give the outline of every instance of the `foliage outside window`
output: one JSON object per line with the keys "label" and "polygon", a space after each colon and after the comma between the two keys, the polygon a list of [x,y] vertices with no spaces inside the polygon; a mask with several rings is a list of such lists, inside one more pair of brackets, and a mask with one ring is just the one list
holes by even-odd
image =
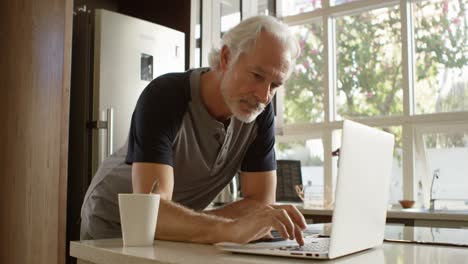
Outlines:
{"label": "foliage outside window", "polygon": [[[396,136],[396,146],[392,181],[391,202],[401,198],[418,199],[418,193],[426,195],[433,171],[444,165],[433,163],[436,156],[463,158],[468,148],[466,141],[466,128],[468,117],[468,93],[467,0],[429,0],[395,1],[367,0],[283,0],[279,1],[261,0],[254,3],[256,12],[266,14],[281,14],[283,20],[290,25],[300,44],[302,53],[279,99],[277,158],[293,158],[307,150],[310,155],[301,160],[304,167],[321,168],[322,172],[314,174],[313,184],[323,182],[324,197],[332,195],[336,161],[328,154],[339,146],[335,132],[340,129],[340,119],[349,118],[376,127],[380,127]],[[212,23],[220,30],[204,43],[206,49],[202,56],[205,62],[213,38],[250,15],[248,1],[228,0],[218,4],[220,18]],[[436,197],[445,197],[454,192],[441,180],[435,188]],[[441,127],[461,123],[449,130],[427,132],[428,127]],[[417,171],[421,167],[427,167],[429,171],[420,176]],[[459,179],[450,179],[451,183],[463,182]],[[449,179],[443,171],[440,178]],[[452,204],[446,203],[447,208],[455,208]],[[421,139],[419,129],[425,133]],[[428,196],[420,199],[426,203]],[[241,16],[241,9],[248,14]],[[309,153],[321,152],[322,156]],[[412,185],[401,186],[411,181]],[[459,162],[457,166],[467,162]]]}
{"label": "foliage outside window", "polygon": [[289,16],[311,11],[318,9],[322,7],[322,1],[320,0],[281,0],[281,3],[283,16]]}
{"label": "foliage outside window", "polygon": [[[295,133],[306,135],[303,129],[306,125],[328,137],[333,133],[336,121],[349,118],[381,127],[396,136],[392,185],[392,203],[403,197],[402,185],[404,177],[413,177],[415,190],[421,184],[428,186],[431,182],[418,180],[416,175],[403,175],[403,163],[409,161],[411,167],[422,158],[415,159],[410,155],[404,157],[404,152],[412,149],[416,138],[410,131],[416,126],[434,126],[447,121],[436,114],[433,122],[431,114],[445,112],[451,122],[468,123],[462,116],[454,112],[468,112],[468,91],[467,0],[453,0],[411,1],[406,12],[401,12],[405,7],[397,3],[382,7],[381,1],[365,0],[330,0],[330,8],[319,1],[292,1],[298,8],[285,12],[285,21],[294,21],[291,29],[299,40],[302,52],[291,77],[285,85],[283,115],[286,134],[290,138]],[[424,150],[415,150],[417,155],[424,155],[428,162],[435,155],[456,156],[467,150],[466,133],[455,129],[451,134],[442,136],[424,135]],[[278,152],[293,150],[300,146],[305,146],[305,141],[282,143],[277,145]],[[360,7],[355,11],[347,9],[345,13],[335,14],[331,11],[335,5]],[[328,48],[332,58],[326,62],[324,40],[328,38],[332,42]],[[431,144],[439,146],[443,142],[457,143],[456,147],[443,147],[437,151]],[[410,139],[403,142],[403,131]],[[407,35],[402,36],[404,27],[408,28]],[[324,26],[325,21],[331,21],[328,28]],[[337,144],[326,140],[322,144]],[[325,97],[328,88],[330,98]],[[413,198],[417,199],[416,194],[411,191]],[[327,100],[332,105],[327,109]],[[311,12],[320,9],[324,12]],[[298,19],[305,19],[299,24]],[[459,182],[452,178],[452,183]],[[330,70],[325,69],[327,63]]]}
{"label": "foliage outside window", "polygon": [[323,105],[324,101],[323,72],[323,44],[322,40],[323,28],[321,23],[311,23],[306,25],[296,26],[291,28],[298,40],[301,48],[301,54],[297,61],[295,68],[285,87],[284,114],[284,120],[285,124],[306,122],[322,122],[324,119],[324,109]]}
{"label": "foliage outside window", "polygon": [[414,9],[415,60],[415,68],[416,76],[415,81],[416,113],[432,113],[468,110],[468,77],[467,12],[468,2],[464,0],[458,0],[446,1],[434,0],[430,1],[415,2]]}
{"label": "foliage outside window", "polygon": [[342,117],[355,118],[373,116],[380,116],[401,115],[403,111],[402,98],[401,30],[400,12],[398,7],[384,8],[362,13],[357,15],[340,17],[336,19],[337,63],[337,92],[336,97],[338,120]]}

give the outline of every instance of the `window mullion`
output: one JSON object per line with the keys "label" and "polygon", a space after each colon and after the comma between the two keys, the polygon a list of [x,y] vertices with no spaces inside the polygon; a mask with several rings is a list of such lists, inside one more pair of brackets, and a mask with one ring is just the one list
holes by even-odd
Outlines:
{"label": "window mullion", "polygon": [[[323,43],[324,47],[323,51],[324,59],[324,76],[323,80],[324,90],[324,123],[326,125],[335,120],[335,106],[334,101],[335,93],[336,73],[334,42],[334,26],[333,19],[326,15],[322,17],[323,25]],[[333,201],[333,196],[334,192],[333,187],[333,178],[332,157],[331,155],[333,142],[332,137],[332,133],[333,129],[327,129],[322,137],[324,152],[324,199],[325,205],[330,205]],[[324,6],[329,6],[329,0],[325,0]]]}
{"label": "window mullion", "polygon": [[[409,118],[414,115],[414,108],[413,91],[414,87],[413,78],[413,54],[414,50],[413,39],[413,33],[411,3],[405,0],[400,0],[400,7],[402,34],[402,67],[403,81],[402,85],[403,91],[403,116]],[[415,140],[414,130],[412,125],[404,124],[402,130],[403,166],[403,180],[402,184],[403,190],[403,198],[411,200],[415,198],[415,183],[417,177],[415,171],[415,149],[414,138]]]}
{"label": "window mullion", "polygon": [[256,0],[241,0],[241,19],[244,20],[250,17],[254,16],[258,14],[258,1]]}
{"label": "window mullion", "polygon": [[334,197],[333,174],[333,169],[332,154],[331,156],[332,150],[332,145],[333,141],[332,132],[334,130],[328,129],[323,133],[322,139],[324,152],[324,182],[323,190],[324,196],[324,205],[329,206],[333,204]]}
{"label": "window mullion", "polygon": [[[214,6],[213,4],[213,0],[202,0],[202,20],[201,27],[202,25],[201,48],[202,55],[201,62],[202,66],[204,67],[208,66],[208,55],[211,50],[212,46],[212,36],[216,33],[212,31],[216,30],[212,27],[214,18],[213,17],[212,10]],[[218,33],[219,35],[219,28]]]}
{"label": "window mullion", "polygon": [[403,86],[403,108],[404,116],[410,116],[414,115],[414,102],[413,98],[414,92],[413,93],[414,85],[413,79],[414,73],[414,65],[413,61],[414,47],[414,38],[412,20],[411,3],[409,3],[405,0],[401,0],[400,5],[402,32],[402,52]]}
{"label": "window mullion", "polygon": [[415,196],[415,184],[417,177],[415,169],[415,145],[414,141],[415,139],[415,135],[413,125],[409,124],[402,125],[402,140],[403,162],[403,179],[402,183],[403,191],[403,199],[414,200]]}

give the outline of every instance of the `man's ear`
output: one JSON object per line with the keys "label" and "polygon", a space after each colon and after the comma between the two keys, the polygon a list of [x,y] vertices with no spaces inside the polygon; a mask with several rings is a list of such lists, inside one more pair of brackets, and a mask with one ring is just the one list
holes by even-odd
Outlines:
{"label": "man's ear", "polygon": [[229,48],[225,45],[221,48],[220,55],[220,62],[219,67],[220,65],[220,70],[224,72],[225,71],[228,69],[231,56]]}

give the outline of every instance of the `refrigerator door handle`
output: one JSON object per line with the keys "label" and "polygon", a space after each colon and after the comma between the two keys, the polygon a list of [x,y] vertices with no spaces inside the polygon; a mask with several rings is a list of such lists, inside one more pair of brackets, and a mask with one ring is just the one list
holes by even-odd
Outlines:
{"label": "refrigerator door handle", "polygon": [[107,111],[107,156],[106,154],[107,157],[111,155],[113,152],[113,144],[114,128],[113,124],[114,118],[114,112],[113,108],[108,108]]}
{"label": "refrigerator door handle", "polygon": [[97,120],[99,121],[91,121],[87,123],[87,128],[94,129],[107,129],[108,126],[107,121]]}

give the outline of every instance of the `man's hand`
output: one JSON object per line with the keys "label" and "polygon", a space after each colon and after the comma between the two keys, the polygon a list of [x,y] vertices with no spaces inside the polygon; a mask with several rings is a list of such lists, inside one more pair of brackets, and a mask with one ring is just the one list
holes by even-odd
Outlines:
{"label": "man's hand", "polygon": [[237,243],[247,243],[251,241],[256,240],[269,235],[271,230],[274,229],[278,231],[281,236],[286,239],[296,239],[299,245],[303,245],[304,242],[302,234],[302,230],[306,228],[306,223],[304,218],[294,205],[274,205],[272,206],[266,206],[243,217],[236,219],[228,224],[228,229],[230,240]]}
{"label": "man's hand", "polygon": [[[301,247],[304,243],[303,239],[302,230],[303,230],[307,228],[307,224],[305,219],[302,213],[293,205],[272,205],[273,208],[277,209],[281,209],[286,211],[291,219],[295,225],[295,235],[296,239]],[[299,241],[299,237],[300,239],[302,242]]]}

